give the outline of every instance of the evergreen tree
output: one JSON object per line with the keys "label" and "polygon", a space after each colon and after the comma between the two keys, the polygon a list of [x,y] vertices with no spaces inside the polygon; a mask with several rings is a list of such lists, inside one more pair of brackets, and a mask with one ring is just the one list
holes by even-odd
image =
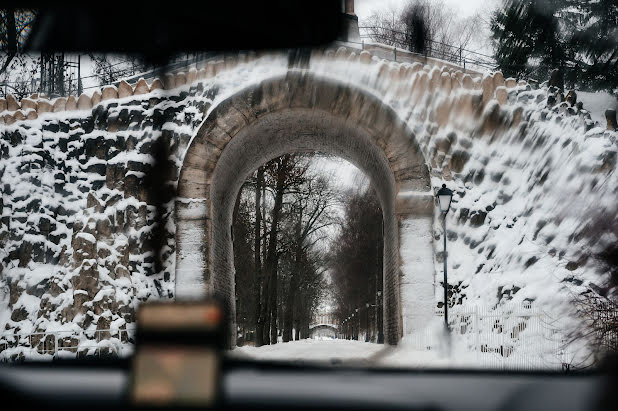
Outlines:
{"label": "evergreen tree", "polygon": [[494,55],[501,70],[508,76],[526,76],[545,79],[553,69],[560,69],[569,87],[591,90],[604,90],[615,91],[618,84],[618,0],[507,0],[503,6],[494,13],[491,23],[492,37],[495,44]]}

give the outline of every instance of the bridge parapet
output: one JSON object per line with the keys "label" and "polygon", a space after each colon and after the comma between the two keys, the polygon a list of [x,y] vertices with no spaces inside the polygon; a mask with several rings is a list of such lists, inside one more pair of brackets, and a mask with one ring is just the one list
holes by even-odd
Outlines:
{"label": "bridge parapet", "polygon": [[[504,79],[502,72],[482,73],[464,68],[450,62],[424,56],[376,43],[368,43],[362,51],[350,44],[345,44],[336,49],[315,49],[312,53],[312,57],[332,61],[360,62],[364,64],[381,66],[377,76],[388,80],[392,85],[399,82],[407,82],[416,77],[418,85],[416,95],[440,89],[442,93],[450,94],[460,90],[481,90],[483,106],[495,99],[500,105],[505,105],[516,89],[532,90],[531,85],[523,79],[518,81],[513,78]],[[59,97],[51,100],[38,94],[19,100],[11,94],[0,100],[0,124],[10,125],[18,121],[36,120],[42,114],[69,111],[89,110],[103,102],[148,94],[158,91],[169,91],[214,77],[219,73],[236,68],[240,64],[253,63],[259,56],[253,52],[241,52],[236,55],[210,56],[208,61],[200,63],[201,67],[187,67],[185,72],[180,68],[165,74],[162,79],[152,78],[150,84],[142,77],[133,84],[123,80],[116,85],[102,86],[101,91],[96,90],[90,95],[85,93],[79,96]],[[610,131],[614,125],[609,116],[607,122],[607,127]]]}

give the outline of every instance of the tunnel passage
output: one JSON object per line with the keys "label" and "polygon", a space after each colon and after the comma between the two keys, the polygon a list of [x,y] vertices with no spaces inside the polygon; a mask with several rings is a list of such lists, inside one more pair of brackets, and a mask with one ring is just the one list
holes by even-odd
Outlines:
{"label": "tunnel passage", "polygon": [[[383,212],[384,232],[383,288],[384,292],[384,333],[387,344],[396,344],[404,332],[412,329],[431,314],[435,305],[433,265],[426,262],[434,258],[431,243],[431,224],[434,205],[427,165],[412,133],[390,108],[369,93],[334,81],[299,72],[290,72],[286,76],[268,80],[240,92],[224,100],[213,109],[190,144],[185,155],[178,184],[178,197],[176,205],[177,254],[176,263],[176,298],[196,298],[212,292],[222,297],[229,303],[231,322],[235,316],[234,264],[231,231],[234,202],[245,179],[261,165],[276,157],[293,152],[316,151],[341,157],[353,163],[367,175],[376,191]],[[413,298],[415,302],[402,308],[401,282],[410,284],[414,291],[412,296],[402,295],[405,299]],[[418,235],[423,241],[416,241],[404,251],[399,246],[411,236]],[[418,271],[414,267],[414,261],[419,262]]]}

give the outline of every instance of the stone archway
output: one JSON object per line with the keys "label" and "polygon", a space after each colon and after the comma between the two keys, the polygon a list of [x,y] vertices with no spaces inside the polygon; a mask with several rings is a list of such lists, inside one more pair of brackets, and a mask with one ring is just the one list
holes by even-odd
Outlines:
{"label": "stone archway", "polygon": [[[243,182],[260,165],[283,154],[307,150],[324,152],[347,159],[366,173],[375,188],[383,210],[384,232],[384,333],[387,344],[397,344],[403,332],[420,327],[434,309],[434,279],[431,228],[434,205],[427,166],[413,134],[391,109],[374,96],[360,89],[302,72],[290,72],[285,76],[271,79],[243,90],[219,103],[210,113],[191,142],[184,157],[179,179],[176,212],[177,235],[176,294],[178,298],[194,298],[209,293],[217,294],[228,302],[232,321],[235,308],[234,270],[231,231],[233,205]],[[403,295],[404,300],[411,298],[415,301],[402,306],[402,282],[413,295]]]}

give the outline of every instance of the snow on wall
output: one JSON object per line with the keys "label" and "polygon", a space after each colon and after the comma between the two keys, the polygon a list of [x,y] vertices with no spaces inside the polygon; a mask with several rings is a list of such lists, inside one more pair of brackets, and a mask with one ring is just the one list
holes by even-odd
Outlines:
{"label": "snow on wall", "polygon": [[[341,48],[335,52],[327,52],[312,60],[311,69],[319,74],[375,92],[406,121],[420,145],[430,168],[434,191],[444,183],[456,192],[447,221],[449,292],[451,304],[493,306],[508,301],[512,303],[534,301],[537,306],[557,317],[572,314],[571,298],[584,290],[596,290],[607,281],[609,271],[592,256],[618,241],[612,229],[591,232],[589,228],[601,215],[617,221],[618,179],[616,172],[618,144],[616,131],[606,129],[605,124],[595,123],[586,109],[567,103],[563,92],[545,82],[536,88],[522,80],[504,79],[500,73],[486,73],[482,79],[471,77],[462,72],[419,64],[399,64],[379,59],[365,52],[359,54]],[[410,280],[419,266],[412,257],[419,237],[404,223],[401,228],[402,247],[400,252],[403,263],[402,300],[409,310],[414,309],[412,298],[419,292]],[[443,250],[441,224],[435,212],[433,227],[436,302],[442,301]]]}
{"label": "snow on wall", "polygon": [[175,257],[173,203],[165,205],[164,215],[166,238],[162,250],[163,270],[155,271],[152,238],[155,211],[147,179],[154,163],[153,146],[160,143],[169,148],[170,160],[174,166],[171,184],[175,185],[186,147],[215,99],[231,93],[239,86],[272,75],[284,60],[278,57],[262,57],[253,66],[236,61],[227,70],[223,60],[210,67],[216,70],[198,80],[167,91],[152,86],[152,92],[132,95],[105,88],[102,94],[117,93],[84,110],[44,111],[30,120],[14,120],[15,114],[3,114],[2,119],[12,118],[0,127],[0,222],[0,279],[1,297],[0,350],[17,339],[6,334],[85,329],[93,339],[94,332],[122,322],[123,329],[134,322],[135,308],[139,302],[154,298],[173,298],[175,293]]}
{"label": "snow on wall", "polygon": [[[426,157],[434,188],[445,182],[456,192],[447,222],[449,276],[452,303],[493,305],[505,301],[532,301],[553,312],[567,311],[571,294],[603,284],[606,274],[596,260],[584,257],[618,241],[610,231],[591,236],[584,228],[597,215],[616,216],[617,182],[616,172],[617,133],[594,125],[586,111],[566,104],[559,92],[545,83],[535,90],[524,81],[504,80],[499,72],[476,80],[460,72],[417,64],[394,63],[341,49],[336,52],[315,52],[306,70],[375,93],[405,120]],[[209,65],[209,73],[179,77],[168,92],[157,86],[131,94],[125,87],[104,92],[100,102],[94,93],[90,108],[70,111],[65,100],[54,113],[41,100],[37,116],[14,113],[3,114],[0,129],[0,275],[0,327],[3,332],[27,332],[81,328],[92,331],[134,322],[135,306],[142,300],[174,297],[175,267],[173,204],[168,204],[165,211],[167,242],[163,249],[164,270],[154,272],[151,238],[154,211],[143,179],[152,169],[151,147],[159,141],[167,145],[177,174],[192,136],[213,107],[238,90],[287,71],[287,57],[278,55],[247,61],[220,61]],[[403,309],[409,319],[418,306],[411,305],[420,287],[434,286],[436,297],[432,307],[441,299],[442,257],[441,224],[435,219],[400,222]],[[200,259],[188,261],[185,268],[199,270]],[[419,280],[417,273],[429,271],[432,279]],[[432,238],[414,236],[422,230],[432,233]],[[429,307],[418,318],[428,315]]]}

